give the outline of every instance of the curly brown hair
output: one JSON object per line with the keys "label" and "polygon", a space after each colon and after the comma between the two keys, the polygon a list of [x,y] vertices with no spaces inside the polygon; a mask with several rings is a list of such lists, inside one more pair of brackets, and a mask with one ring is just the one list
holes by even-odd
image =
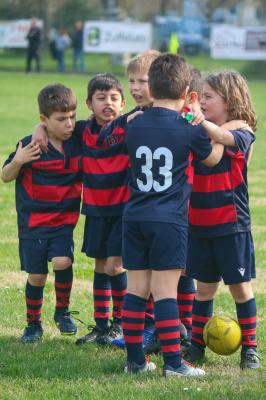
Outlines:
{"label": "curly brown hair", "polygon": [[223,98],[228,107],[228,120],[242,120],[246,121],[249,126],[256,132],[257,121],[257,117],[256,113],[252,104],[250,92],[246,81],[242,75],[237,72],[233,71],[225,71],[221,72],[208,74],[205,78],[205,82]]}

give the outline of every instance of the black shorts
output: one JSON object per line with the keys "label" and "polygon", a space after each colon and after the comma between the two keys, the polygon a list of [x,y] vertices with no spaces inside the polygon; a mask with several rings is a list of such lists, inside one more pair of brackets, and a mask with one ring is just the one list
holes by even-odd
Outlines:
{"label": "black shorts", "polygon": [[135,222],[123,221],[123,266],[129,270],[140,270],[149,269],[156,270],[183,269],[186,267],[187,245],[187,229],[178,225],[173,223],[155,222]]}
{"label": "black shorts", "polygon": [[52,260],[55,257],[69,257],[73,263],[74,259],[74,243],[72,235],[64,235],[46,239],[19,239],[19,253],[21,265],[21,269],[29,273],[34,274],[48,274],[48,262]]}
{"label": "black shorts", "polygon": [[199,238],[192,236],[189,237],[188,245],[187,274],[192,277],[202,282],[210,283],[217,282],[223,279],[225,284],[236,284],[250,280],[256,277],[255,266],[255,258],[253,240],[250,232],[243,232],[225,236],[210,238]]}
{"label": "black shorts", "polygon": [[82,248],[82,252],[86,253],[87,256],[98,259],[104,259],[108,257],[121,256],[122,254],[122,216],[115,216],[113,217],[86,217],[85,225],[84,230],[84,236]]}

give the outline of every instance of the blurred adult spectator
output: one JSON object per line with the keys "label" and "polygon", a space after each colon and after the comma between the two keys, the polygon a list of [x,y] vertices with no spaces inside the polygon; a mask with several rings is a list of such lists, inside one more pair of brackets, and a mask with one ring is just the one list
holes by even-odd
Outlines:
{"label": "blurred adult spectator", "polygon": [[78,72],[84,72],[85,70],[84,52],[83,47],[83,22],[79,20],[75,22],[75,32],[73,36],[73,40],[72,44],[73,50],[73,71]]}
{"label": "blurred adult spectator", "polygon": [[70,47],[72,42],[71,39],[66,31],[63,27],[60,27],[59,31],[54,40],[55,40],[55,51],[57,62],[57,69],[60,73],[65,71],[65,52],[68,47]]}
{"label": "blurred adult spectator", "polygon": [[26,71],[27,72],[31,72],[32,68],[32,61],[35,60],[36,64],[36,69],[35,67],[36,72],[40,72],[41,68],[40,59],[41,54],[42,34],[41,28],[38,26],[38,22],[36,18],[32,18],[30,28],[27,34],[26,38],[28,42],[27,50]]}

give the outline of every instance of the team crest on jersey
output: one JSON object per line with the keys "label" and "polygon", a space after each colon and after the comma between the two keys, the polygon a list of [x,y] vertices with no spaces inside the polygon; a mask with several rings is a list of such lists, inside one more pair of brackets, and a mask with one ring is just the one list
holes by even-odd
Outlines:
{"label": "team crest on jersey", "polygon": [[113,133],[114,134],[112,134],[106,138],[106,141],[108,145],[111,145],[118,144],[120,140],[121,135]]}
{"label": "team crest on jersey", "polygon": [[238,270],[242,277],[244,276],[245,272],[245,268],[241,267],[239,268],[238,269]]}

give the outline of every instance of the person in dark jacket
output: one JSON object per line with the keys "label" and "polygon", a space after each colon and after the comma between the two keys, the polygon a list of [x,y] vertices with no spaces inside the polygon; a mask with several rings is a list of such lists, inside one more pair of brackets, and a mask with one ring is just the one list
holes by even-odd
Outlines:
{"label": "person in dark jacket", "polygon": [[27,72],[31,72],[32,68],[32,60],[34,60],[35,58],[36,64],[36,69],[35,67],[36,72],[40,72],[41,68],[40,59],[41,46],[42,38],[42,32],[40,27],[38,26],[36,18],[32,18],[31,25],[27,35],[26,38],[28,42],[27,52],[26,71]]}
{"label": "person in dark jacket", "polygon": [[83,49],[83,22],[79,20],[75,22],[75,32],[73,38],[72,44],[73,48],[73,71],[78,72],[84,72],[85,70],[84,52]]}

